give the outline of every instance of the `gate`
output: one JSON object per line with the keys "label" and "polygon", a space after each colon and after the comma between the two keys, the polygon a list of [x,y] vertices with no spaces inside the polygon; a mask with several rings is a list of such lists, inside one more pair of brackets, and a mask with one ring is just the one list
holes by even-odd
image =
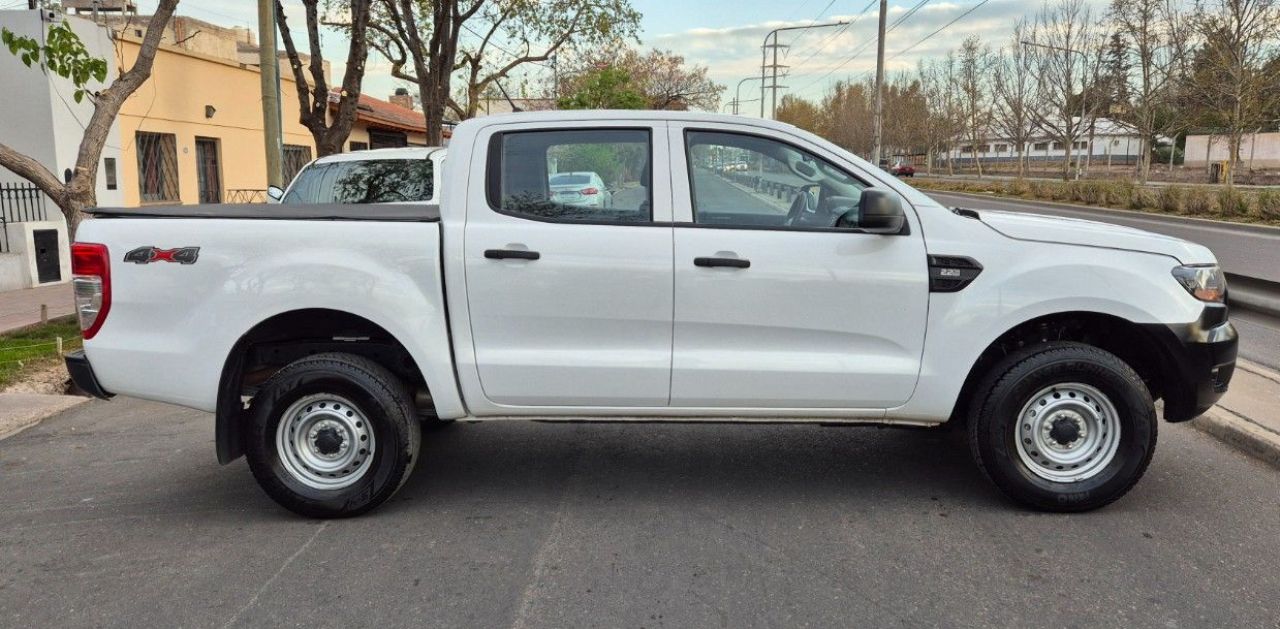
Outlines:
{"label": "gate", "polygon": [[16,223],[48,220],[45,195],[34,185],[23,183],[0,183],[0,253],[11,253],[9,237],[9,225]]}

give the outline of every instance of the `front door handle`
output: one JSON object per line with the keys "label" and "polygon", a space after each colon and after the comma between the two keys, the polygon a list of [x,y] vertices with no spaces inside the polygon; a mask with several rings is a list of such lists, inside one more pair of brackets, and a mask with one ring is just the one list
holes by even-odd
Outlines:
{"label": "front door handle", "polygon": [[508,259],[539,260],[541,254],[537,251],[510,249],[489,249],[484,252],[484,258],[497,260]]}
{"label": "front door handle", "polygon": [[694,265],[700,267],[724,267],[745,269],[750,267],[750,260],[738,258],[714,257],[696,257],[694,260]]}

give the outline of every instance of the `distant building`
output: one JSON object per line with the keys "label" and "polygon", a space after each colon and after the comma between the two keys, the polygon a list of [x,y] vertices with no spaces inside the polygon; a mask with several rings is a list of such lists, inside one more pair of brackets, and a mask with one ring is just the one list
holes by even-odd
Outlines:
{"label": "distant building", "polygon": [[[227,28],[185,16],[174,16],[166,27],[150,79],[126,100],[108,137],[99,168],[97,197],[99,205],[136,205],[152,203],[205,203],[261,201],[267,184],[257,44],[254,32],[246,28]],[[84,125],[93,111],[89,101],[76,105],[70,82],[22,64],[16,57],[0,50],[0,111],[5,112],[0,141],[40,160],[56,174],[73,167]],[[150,17],[100,9],[96,24],[89,16],[53,15],[69,24],[85,42],[90,54],[108,60],[110,78],[118,75],[117,66],[128,68],[135,62]],[[426,128],[422,113],[407,107],[362,94],[346,150],[426,144]],[[285,182],[316,155],[313,137],[299,121],[298,95],[287,58],[280,56],[280,90]],[[0,24],[19,34],[39,38],[48,27],[49,14],[43,11],[0,11]],[[0,183],[21,180],[0,167]]]}
{"label": "distant building", "polygon": [[[1122,122],[1106,118],[1098,118],[1093,126],[1092,133],[1087,133],[1075,142],[1072,149],[1072,159],[1085,154],[1091,163],[1120,165],[1137,163],[1142,150],[1141,134],[1132,126]],[[1017,145],[994,131],[990,131],[976,143],[967,138],[958,139],[948,154],[951,160],[960,165],[972,162],[976,156],[983,163],[1015,162],[1018,157]],[[1059,162],[1066,158],[1066,148],[1062,142],[1053,139],[1042,133],[1036,133],[1024,148],[1024,157],[1029,161],[1040,161]]]}
{"label": "distant building", "polygon": [[[1238,157],[1241,166],[1247,169],[1273,169],[1280,168],[1280,132],[1262,132],[1260,133],[1247,133],[1242,136]],[[1187,134],[1184,155],[1184,166],[1191,168],[1205,168],[1211,163],[1221,163],[1229,160],[1229,138],[1224,135],[1200,134]]]}

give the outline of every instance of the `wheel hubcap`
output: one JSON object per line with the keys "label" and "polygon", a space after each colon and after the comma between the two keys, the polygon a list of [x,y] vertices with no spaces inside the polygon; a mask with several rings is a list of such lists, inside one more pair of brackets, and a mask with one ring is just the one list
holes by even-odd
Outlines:
{"label": "wheel hubcap", "polygon": [[297,400],[283,414],[277,428],[276,443],[278,455],[285,471],[295,480],[315,489],[339,489],[352,485],[365,474],[371,465],[375,446],[374,435],[363,412],[347,399],[331,394],[313,394]]}
{"label": "wheel hubcap", "polygon": [[1080,383],[1065,383],[1045,388],[1033,395],[1021,410],[1014,429],[1018,456],[1031,472],[1041,478],[1056,482],[1077,482],[1096,476],[1114,459],[1120,440],[1120,427],[1115,406],[1103,393],[1094,387]]}

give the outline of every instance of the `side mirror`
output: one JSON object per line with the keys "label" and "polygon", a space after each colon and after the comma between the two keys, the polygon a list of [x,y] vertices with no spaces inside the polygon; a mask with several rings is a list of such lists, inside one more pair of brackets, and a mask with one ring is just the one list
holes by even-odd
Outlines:
{"label": "side mirror", "polygon": [[268,198],[268,203],[280,203],[285,194],[284,190],[276,186],[269,186],[266,193]]}
{"label": "side mirror", "polygon": [[900,200],[894,193],[883,190],[869,188],[862,191],[858,209],[859,215],[856,227],[867,233],[892,235],[901,234],[906,226],[905,214]]}

